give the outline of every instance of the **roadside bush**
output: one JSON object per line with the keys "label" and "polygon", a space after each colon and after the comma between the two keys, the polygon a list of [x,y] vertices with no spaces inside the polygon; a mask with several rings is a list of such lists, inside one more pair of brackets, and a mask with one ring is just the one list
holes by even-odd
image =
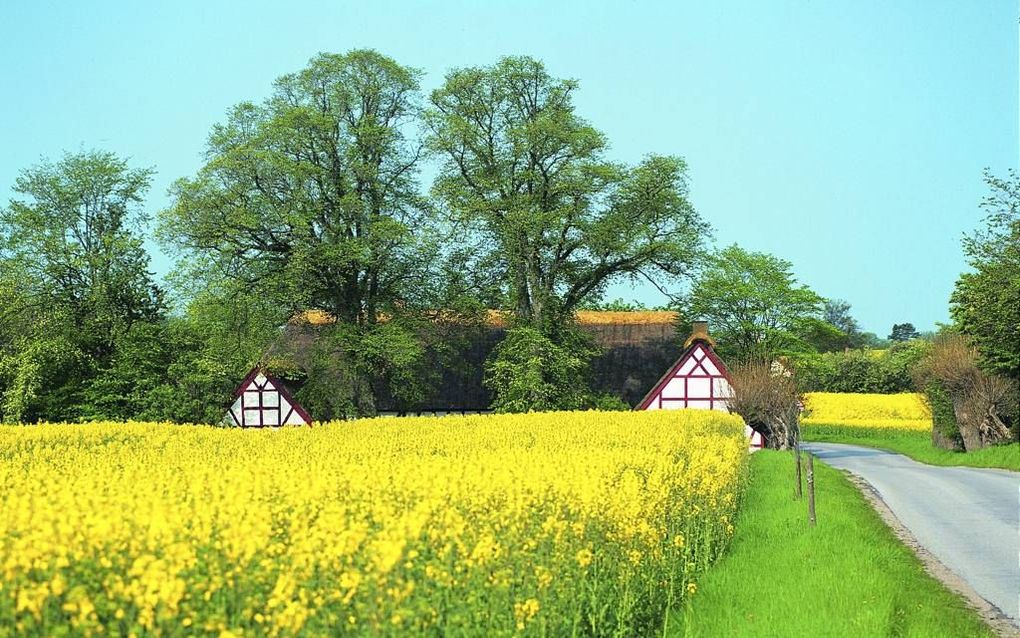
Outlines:
{"label": "roadside bush", "polygon": [[949,395],[941,383],[934,379],[929,379],[924,388],[924,395],[928,403],[932,416],[932,441],[938,447],[946,449],[963,450],[963,441],[953,408],[952,402]]}
{"label": "roadside bush", "polygon": [[773,449],[789,449],[799,440],[799,415],[800,411],[799,396],[795,381],[791,375],[780,372],[769,362],[758,361],[737,366],[731,370],[731,382],[735,393],[730,402],[730,410],[742,416],[746,423],[763,435],[766,447]]}
{"label": "roadside bush", "polygon": [[[915,369],[915,382],[918,388],[926,392],[931,402],[934,422],[933,443],[942,447],[950,447],[960,440],[966,452],[1015,439],[1015,419],[1018,390],[1016,382],[987,373],[979,368],[977,352],[967,338],[958,334],[944,334],[937,339],[928,353]],[[948,413],[949,405],[959,432],[959,439],[952,439],[952,425]]]}
{"label": "roadside bush", "polygon": [[805,354],[792,359],[791,363],[796,372],[799,388],[804,392],[863,393],[889,394],[914,391],[912,370],[931,348],[931,344],[921,339],[896,344],[887,350],[880,352],[868,349],[818,354]]}

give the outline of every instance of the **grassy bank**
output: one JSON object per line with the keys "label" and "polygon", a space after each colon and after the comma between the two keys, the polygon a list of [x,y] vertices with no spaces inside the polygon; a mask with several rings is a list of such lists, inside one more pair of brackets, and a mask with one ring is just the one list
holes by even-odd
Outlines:
{"label": "grassy bank", "polygon": [[903,454],[918,461],[934,465],[1003,468],[1020,472],[1020,444],[1000,445],[968,453],[955,452],[934,447],[931,442],[931,434],[908,429],[857,427],[838,424],[804,424],[802,428],[802,438],[807,441],[845,443],[885,449]]}
{"label": "grassy bank", "polygon": [[818,498],[818,526],[809,528],[806,518],[806,500],[794,500],[793,462],[789,454],[762,450],[751,460],[751,481],[729,550],[702,578],[684,610],[670,615],[666,635],[679,636],[987,636],[993,635],[963,601],[929,576],[909,549],[899,542],[858,492],[840,473],[820,463],[815,463]]}

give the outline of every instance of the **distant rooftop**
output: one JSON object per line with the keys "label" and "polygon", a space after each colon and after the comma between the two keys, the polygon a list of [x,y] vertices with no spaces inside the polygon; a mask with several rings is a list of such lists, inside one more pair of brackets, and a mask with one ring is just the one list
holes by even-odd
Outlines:
{"label": "distant rooftop", "polygon": [[[578,322],[583,325],[664,325],[673,324],[677,317],[674,311],[596,311],[584,310],[576,313]],[[296,315],[291,319],[290,324],[326,325],[334,322],[333,316],[323,310],[309,310]],[[488,310],[487,324],[494,327],[505,327],[510,312],[505,311]]]}

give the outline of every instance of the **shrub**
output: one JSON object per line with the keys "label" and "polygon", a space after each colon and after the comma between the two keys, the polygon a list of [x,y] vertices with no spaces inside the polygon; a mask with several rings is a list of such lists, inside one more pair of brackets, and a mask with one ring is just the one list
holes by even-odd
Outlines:
{"label": "shrub", "polygon": [[930,343],[922,340],[915,340],[896,344],[887,350],[881,351],[866,349],[832,353],[799,355],[790,361],[796,372],[800,389],[805,392],[868,393],[892,394],[912,391],[914,387],[912,376],[913,369],[931,347]]}
{"label": "shrub", "polygon": [[497,412],[510,413],[584,408],[590,399],[588,384],[589,363],[596,350],[589,337],[578,330],[567,328],[563,330],[558,343],[532,326],[515,326],[508,330],[505,337],[497,346],[485,366],[485,385],[495,393],[492,408]]}
{"label": "shrub", "polygon": [[933,410],[938,403],[941,423],[939,428],[933,430],[933,443],[945,447],[954,443],[954,439],[939,440],[943,433],[951,435],[952,429],[946,410],[945,400],[948,399],[965,450],[970,451],[1015,438],[1013,423],[1015,416],[1018,391],[1015,381],[992,375],[979,369],[977,351],[965,336],[951,333],[938,337],[929,352],[915,369],[915,382],[918,388],[932,392]]}
{"label": "shrub", "polygon": [[963,450],[963,442],[950,397],[941,383],[934,379],[930,379],[925,385],[925,396],[932,414],[933,440],[937,447]]}
{"label": "shrub", "polygon": [[799,437],[799,398],[796,385],[791,375],[780,372],[769,362],[758,361],[737,366],[730,371],[734,395],[730,402],[730,409],[743,417],[747,424],[764,435],[766,447],[774,449],[787,449],[795,444]]}

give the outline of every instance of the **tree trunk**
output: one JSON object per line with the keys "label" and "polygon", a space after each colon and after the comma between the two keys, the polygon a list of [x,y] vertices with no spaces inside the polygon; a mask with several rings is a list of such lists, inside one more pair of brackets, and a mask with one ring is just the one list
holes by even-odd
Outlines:
{"label": "tree trunk", "polygon": [[766,448],[778,450],[788,450],[794,447],[798,438],[798,431],[797,418],[795,415],[791,421],[789,417],[785,418],[777,418],[772,420],[768,423],[760,424],[756,424],[752,427],[762,433],[765,440],[764,444]]}
{"label": "tree trunk", "polygon": [[983,448],[984,444],[980,430],[980,422],[979,417],[970,410],[964,408],[956,410],[956,416],[965,451],[969,452]]}

